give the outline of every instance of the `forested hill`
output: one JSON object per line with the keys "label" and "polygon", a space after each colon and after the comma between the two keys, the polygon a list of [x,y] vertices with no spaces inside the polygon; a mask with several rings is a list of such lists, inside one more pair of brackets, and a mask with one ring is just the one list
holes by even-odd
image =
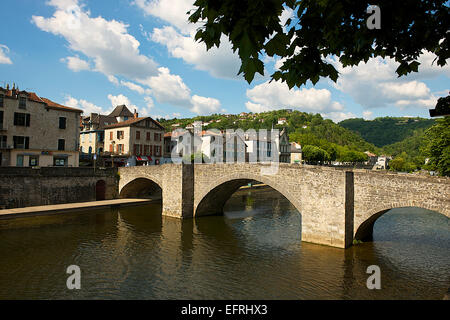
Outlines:
{"label": "forested hill", "polygon": [[399,142],[414,135],[415,130],[421,131],[430,127],[435,123],[434,119],[398,117],[381,117],[373,120],[365,120],[360,118],[354,119],[348,119],[340,122],[339,125],[360,134],[362,138],[378,147],[381,147]]}

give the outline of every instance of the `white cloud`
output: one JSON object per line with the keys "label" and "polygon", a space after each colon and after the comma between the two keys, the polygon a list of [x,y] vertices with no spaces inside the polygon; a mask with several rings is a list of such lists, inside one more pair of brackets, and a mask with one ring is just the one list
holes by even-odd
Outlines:
{"label": "white cloud", "polygon": [[352,118],[356,118],[356,115],[351,112],[346,112],[348,113],[342,112],[329,112],[327,113],[322,113],[321,115],[325,118],[333,120],[336,124],[337,123],[346,119]]}
{"label": "white cloud", "polygon": [[120,75],[132,79],[141,79],[157,74],[157,64],[150,58],[140,53],[139,49],[140,43],[131,35],[127,33],[128,25],[115,20],[108,21],[100,16],[94,18],[90,16],[90,12],[83,9],[76,0],[53,0],[47,3],[57,8],[52,17],[46,18],[39,16],[33,16],[32,21],[37,27],[44,31],[64,37],[68,41],[70,49],[83,54],[93,61],[95,67],[94,70],[102,73],[108,76],[115,76]]}
{"label": "white cloud", "polygon": [[158,102],[172,104],[186,107],[190,105],[190,90],[183,81],[180,76],[171,74],[168,68],[161,67],[157,70],[159,70],[159,75],[151,77],[145,80],[142,80],[141,83],[146,85],[150,87],[153,95]]}
{"label": "white cloud", "polygon": [[196,42],[194,39],[195,31],[188,35],[183,35],[170,25],[165,27],[153,29],[151,36],[152,40],[167,47],[167,49],[171,56],[182,59],[187,63],[194,66],[195,69],[209,72],[213,76],[218,78],[235,79],[242,79],[242,75],[237,76],[241,63],[237,53],[232,52],[231,44],[224,35],[221,39],[221,44],[219,48],[214,47],[207,51],[204,43]]}
{"label": "white cloud", "polygon": [[419,108],[430,108],[435,105],[437,98],[425,83],[418,80],[442,76],[450,77],[450,66],[438,67],[436,64],[432,65],[433,58],[433,54],[426,52],[419,57],[420,64],[418,73],[410,73],[409,75],[398,78],[395,72],[399,64],[391,59],[383,59],[379,57],[370,60],[366,63],[361,63],[357,66],[343,68],[342,64],[335,59],[330,59],[340,74],[338,81],[333,86],[337,89],[348,94],[358,103],[367,109],[380,107],[395,106],[402,109],[414,107]]}
{"label": "white cloud", "polygon": [[120,81],[120,84],[130,89],[131,90],[138,92],[140,94],[151,94],[151,90],[147,89],[145,89],[142,87],[132,82],[122,81],[124,80]]}
{"label": "white cloud", "polygon": [[201,114],[203,115],[217,113],[220,109],[220,105],[221,105],[219,100],[212,98],[208,98],[195,95],[192,98],[192,102],[193,106],[191,109],[191,111],[197,114]]}
{"label": "white cloud", "polygon": [[247,97],[251,100],[246,103],[247,109],[253,112],[258,112],[288,108],[296,109],[307,112],[324,112],[339,111],[343,110],[343,106],[339,103],[331,100],[331,92],[326,89],[317,89],[313,88],[309,89],[304,88],[298,89],[294,88],[290,90],[286,84],[279,81],[267,81],[259,85],[256,85],[254,88],[247,90]]}
{"label": "white cloud", "polygon": [[119,85],[119,81],[116,77],[112,75],[108,75],[107,77],[110,82],[116,85]]}
{"label": "white cloud", "polygon": [[[219,100],[213,98],[203,97],[197,95],[191,96],[191,91],[186,84],[185,84],[180,76],[171,74],[169,68],[162,67],[158,69],[160,75],[151,77],[145,80],[139,82],[146,85],[150,88],[153,97],[160,103],[165,103],[180,107],[187,108],[192,112],[198,114],[208,114],[216,112],[220,109],[220,104]],[[151,103],[153,107],[153,99]]]}
{"label": "white cloud", "polygon": [[103,112],[102,108],[92,103],[82,99],[77,99],[69,95],[70,96],[67,96],[65,101],[64,104],[65,105],[69,107],[77,108],[83,110],[83,115],[88,115],[92,113],[101,113]]}
{"label": "white cloud", "polygon": [[135,0],[134,4],[144,11],[145,14],[154,16],[177,27],[179,31],[185,34],[189,34],[195,30],[197,26],[188,22],[189,15],[186,13],[190,10],[196,8],[193,6],[194,0]]}
{"label": "white cloud", "polygon": [[125,96],[121,94],[115,96],[109,93],[108,98],[111,102],[112,109],[111,110],[120,105],[126,105],[128,109],[133,112],[134,110],[132,109],[138,109],[136,105],[132,104],[128,98],[128,97]]}
{"label": "white cloud", "polygon": [[0,44],[0,64],[12,64],[12,62],[10,58],[6,55],[9,53],[9,48],[5,45]]}
{"label": "white cloud", "polygon": [[67,63],[67,67],[72,70],[72,71],[77,72],[84,70],[90,70],[90,67],[88,62],[79,58],[80,57],[74,56],[73,57],[69,57],[63,58],[59,61],[66,63]]}
{"label": "white cloud", "polygon": [[154,107],[154,103],[152,98],[148,96],[144,97],[144,99],[146,102],[147,109],[149,110]]}
{"label": "white cloud", "polygon": [[367,120],[372,120],[373,118],[373,112],[371,111],[363,111],[363,113],[362,114],[364,119]]}

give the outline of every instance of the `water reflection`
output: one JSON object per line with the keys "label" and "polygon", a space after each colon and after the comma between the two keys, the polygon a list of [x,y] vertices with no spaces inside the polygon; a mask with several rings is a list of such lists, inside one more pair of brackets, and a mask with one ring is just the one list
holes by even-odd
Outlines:
{"label": "water reflection", "polygon": [[[143,207],[91,212],[5,221],[0,221],[0,299],[94,299],[99,298],[120,299],[441,299],[450,284],[449,262],[450,236],[448,218],[431,211],[415,208],[393,209],[377,221],[374,228],[374,240],[345,250],[301,242],[301,216],[284,197],[270,189],[246,189],[236,193],[225,206],[225,216],[211,216],[187,220],[182,220],[161,216],[161,205],[157,203]],[[78,264],[82,271],[82,289],[78,291],[66,290],[66,267],[72,264]],[[366,289],[367,267],[373,264],[379,265],[382,273],[382,290],[370,290]]]}

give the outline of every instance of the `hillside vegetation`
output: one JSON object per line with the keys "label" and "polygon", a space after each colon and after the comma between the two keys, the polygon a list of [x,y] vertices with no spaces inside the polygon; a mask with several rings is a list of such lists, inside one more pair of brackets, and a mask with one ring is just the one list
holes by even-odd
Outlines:
{"label": "hillside vegetation", "polygon": [[381,117],[373,120],[365,120],[360,118],[352,119],[348,119],[340,122],[339,125],[360,134],[362,138],[378,147],[381,147],[399,142],[414,135],[415,130],[424,130],[429,128],[435,123],[434,119],[415,118],[397,117]]}

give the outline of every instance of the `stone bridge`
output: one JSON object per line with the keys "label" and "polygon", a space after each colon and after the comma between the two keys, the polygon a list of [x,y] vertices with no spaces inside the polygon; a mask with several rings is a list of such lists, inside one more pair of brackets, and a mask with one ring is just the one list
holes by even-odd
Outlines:
{"label": "stone bridge", "polygon": [[279,192],[291,202],[301,215],[302,227],[302,241],[344,248],[351,246],[353,239],[366,240],[371,238],[374,223],[384,213],[393,208],[414,206],[436,211],[450,218],[450,178],[379,172],[366,170],[354,170],[293,164],[280,164],[276,174],[264,173],[271,165],[244,163],[246,164],[168,164],[157,166],[129,167],[119,169],[119,189],[120,197],[144,197],[157,190],[162,190],[162,214],[180,218],[189,218],[202,216],[223,214],[223,206],[236,190],[254,180],[266,184]]}

